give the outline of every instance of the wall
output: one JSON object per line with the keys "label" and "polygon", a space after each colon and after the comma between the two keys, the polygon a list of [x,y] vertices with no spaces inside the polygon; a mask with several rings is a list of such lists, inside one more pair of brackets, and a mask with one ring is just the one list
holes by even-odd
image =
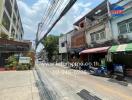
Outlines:
{"label": "wall", "polygon": [[106,38],[101,40],[97,40],[96,42],[98,43],[102,43],[112,39],[112,35],[110,29],[109,23],[104,23],[106,24],[100,24],[96,26],[91,28],[92,29],[87,29],[85,35],[86,33],[86,40],[88,45],[91,45],[92,40],[91,42],[91,38],[90,34],[101,30],[104,29],[106,36]]}
{"label": "wall", "polygon": [[72,37],[71,40],[72,38],[71,44],[71,48],[76,48],[85,47],[86,43],[85,34],[85,32],[81,32],[77,34],[75,33],[77,35],[72,36]]}
{"label": "wall", "polygon": [[[120,17],[112,18],[111,23],[112,31],[114,39],[117,39],[119,34],[117,23],[121,22],[128,19],[132,18],[132,6],[131,9],[125,11],[125,15]],[[121,6],[125,4],[130,1],[132,0],[124,0],[124,1],[118,4],[118,5],[122,5]],[[132,40],[132,32],[130,33],[125,34],[128,35],[129,39]]]}
{"label": "wall", "polygon": [[[66,53],[67,52],[66,39],[66,34],[64,34],[64,35],[59,37],[59,53]],[[65,43],[65,46],[63,47],[62,48],[61,43]]]}
{"label": "wall", "polygon": [[67,47],[70,48],[71,48],[71,38],[73,35],[74,30],[73,32],[73,30],[67,33]]}

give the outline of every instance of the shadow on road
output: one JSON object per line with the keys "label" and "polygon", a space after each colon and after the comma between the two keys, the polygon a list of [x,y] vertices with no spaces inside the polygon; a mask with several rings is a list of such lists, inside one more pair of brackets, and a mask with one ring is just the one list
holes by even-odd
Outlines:
{"label": "shadow on road", "polygon": [[103,100],[101,99],[96,96],[90,94],[90,92],[84,89],[82,90],[81,91],[77,93],[83,100]]}
{"label": "shadow on road", "polygon": [[109,79],[108,81],[110,82],[119,84],[124,86],[128,86],[128,82],[124,81],[120,81],[116,79]]}

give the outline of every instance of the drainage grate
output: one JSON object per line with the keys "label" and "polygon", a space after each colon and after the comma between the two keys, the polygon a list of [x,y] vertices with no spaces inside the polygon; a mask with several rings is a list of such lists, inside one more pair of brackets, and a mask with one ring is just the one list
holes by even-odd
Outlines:
{"label": "drainage grate", "polygon": [[87,100],[103,100],[101,99],[96,96],[91,95],[89,91],[88,93],[88,91],[84,89],[82,90],[78,93],[77,93],[82,99]]}

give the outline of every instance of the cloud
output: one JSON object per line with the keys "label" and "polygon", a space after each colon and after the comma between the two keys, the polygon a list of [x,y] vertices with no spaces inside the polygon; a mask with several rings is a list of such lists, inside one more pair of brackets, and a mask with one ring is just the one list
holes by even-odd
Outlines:
{"label": "cloud", "polygon": [[[20,12],[25,33],[24,38],[27,39],[35,40],[35,39],[37,28],[38,23],[41,21],[42,16],[44,12],[43,12],[45,8],[47,3],[48,3],[48,0],[37,0],[33,3],[29,5],[28,5],[25,0],[18,0],[18,5]],[[79,18],[90,10],[90,8],[91,2],[86,2],[88,3],[81,2],[81,0],[75,4],[65,17],[61,18],[63,19],[59,21],[59,22],[51,33],[53,34],[57,34],[64,33],[72,29],[73,28],[73,24],[77,19],[78,18]]]}
{"label": "cloud", "polygon": [[90,2],[84,2],[84,3],[80,1],[76,3],[66,15],[66,16],[63,17],[57,24],[54,28],[52,32],[50,33],[55,34],[65,33],[73,29],[74,28],[73,25],[74,21],[75,22],[91,10],[90,6],[91,6],[92,3]]}
{"label": "cloud", "polygon": [[[35,40],[35,39],[37,28],[38,23],[41,21],[42,16],[44,12],[44,10],[48,2],[48,0],[31,0],[35,2],[30,3],[30,2],[27,3],[28,0],[18,0],[18,5],[20,12],[25,33],[24,38],[27,39]],[[50,33],[52,34],[56,34],[59,35],[61,33],[65,33],[71,30],[72,28],[73,30],[73,23],[80,19],[82,17],[87,13],[93,8],[99,4],[99,3],[103,1],[101,0],[78,0],[74,6],[72,8],[59,22]],[[116,0],[109,0],[113,2]]]}
{"label": "cloud", "polygon": [[36,30],[37,32],[37,26],[42,16],[43,12],[43,9],[44,11],[46,5],[48,1],[49,0],[38,0],[33,4],[31,6],[27,5],[27,3],[22,0],[18,0],[18,6],[19,8],[22,21],[25,33],[24,38],[27,39],[35,40]]}

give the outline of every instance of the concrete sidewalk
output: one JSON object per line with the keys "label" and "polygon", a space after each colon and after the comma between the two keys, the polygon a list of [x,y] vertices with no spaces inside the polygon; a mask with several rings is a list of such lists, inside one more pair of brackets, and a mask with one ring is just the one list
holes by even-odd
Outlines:
{"label": "concrete sidewalk", "polygon": [[0,100],[40,100],[39,92],[37,87],[36,86],[36,82],[34,78],[33,71],[29,70],[31,71],[6,71],[0,72]]}

